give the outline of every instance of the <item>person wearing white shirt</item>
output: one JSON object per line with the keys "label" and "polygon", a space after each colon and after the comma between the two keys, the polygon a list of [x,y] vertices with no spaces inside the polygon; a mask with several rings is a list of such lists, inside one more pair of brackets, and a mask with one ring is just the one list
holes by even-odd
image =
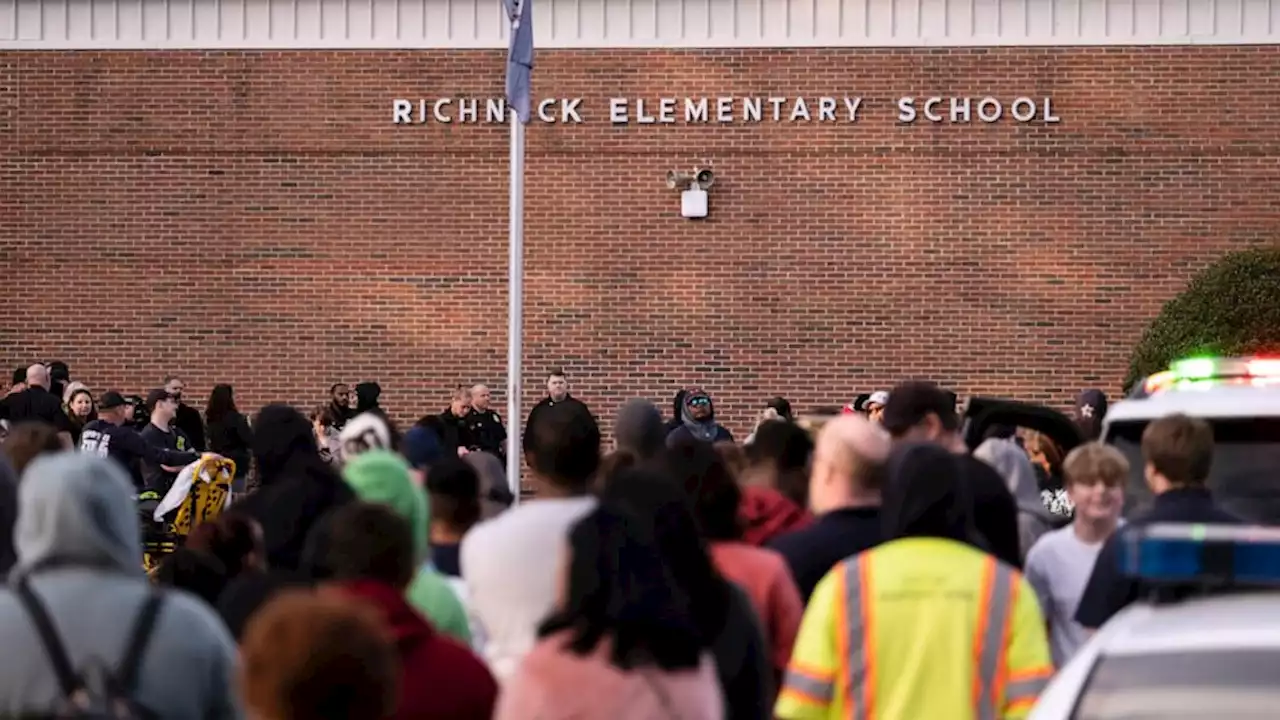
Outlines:
{"label": "person wearing white shirt", "polygon": [[558,404],[543,411],[526,434],[526,459],[532,471],[536,497],[472,528],[461,541],[460,566],[471,613],[484,630],[484,657],[499,684],[513,676],[522,658],[535,646],[539,627],[555,607],[560,589],[559,574],[570,528],[597,505],[589,490],[601,460],[599,427],[592,415],[570,405]]}
{"label": "person wearing white shirt", "polygon": [[1120,518],[1124,500],[1123,489],[1129,473],[1129,463],[1119,450],[1096,441],[1074,448],[1063,463],[1064,486],[1075,509],[1072,524],[1042,536],[1029,551],[1025,564],[1025,576],[1036,592],[1045,618],[1049,625],[1051,651],[1055,666],[1062,667],[1087,640],[1089,633],[1073,619],[1101,548],[1122,522]]}

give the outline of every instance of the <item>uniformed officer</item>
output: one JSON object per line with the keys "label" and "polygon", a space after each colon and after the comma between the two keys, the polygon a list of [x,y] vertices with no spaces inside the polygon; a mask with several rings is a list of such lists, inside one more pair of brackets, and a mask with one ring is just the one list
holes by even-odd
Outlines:
{"label": "uniformed officer", "polygon": [[505,462],[507,431],[498,413],[490,408],[490,391],[484,384],[476,384],[470,391],[470,408],[464,417],[469,442],[468,449],[474,451],[482,451],[489,452],[497,456]]}

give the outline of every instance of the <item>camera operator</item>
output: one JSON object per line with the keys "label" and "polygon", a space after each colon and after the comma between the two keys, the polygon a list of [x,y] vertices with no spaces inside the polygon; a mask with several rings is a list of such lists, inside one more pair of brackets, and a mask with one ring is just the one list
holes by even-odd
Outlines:
{"label": "camera operator", "polygon": [[129,471],[138,492],[144,491],[142,468],[143,461],[155,466],[182,467],[200,458],[196,452],[173,450],[147,443],[137,431],[130,426],[134,409],[119,392],[109,391],[101,396],[98,403],[98,419],[86,424],[81,435],[81,450],[114,459]]}
{"label": "camera operator", "polygon": [[126,395],[123,399],[128,407],[128,411],[125,416],[124,425],[138,431],[144,429],[150,422],[150,415],[146,408],[145,402],[144,398],[138,395]]}

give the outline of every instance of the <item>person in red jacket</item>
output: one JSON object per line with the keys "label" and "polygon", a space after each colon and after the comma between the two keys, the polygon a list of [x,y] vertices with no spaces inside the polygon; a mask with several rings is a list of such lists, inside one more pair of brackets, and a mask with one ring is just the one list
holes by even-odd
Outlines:
{"label": "person in red jacket", "polygon": [[405,593],[416,572],[414,540],[409,524],[384,505],[353,502],[335,511],[328,521],[331,534],[327,554],[334,590],[369,604],[379,611],[393,634],[402,664],[401,696],[396,719],[447,718],[451,720],[489,720],[493,713],[499,688],[489,670],[467,647],[439,633],[405,600]]}

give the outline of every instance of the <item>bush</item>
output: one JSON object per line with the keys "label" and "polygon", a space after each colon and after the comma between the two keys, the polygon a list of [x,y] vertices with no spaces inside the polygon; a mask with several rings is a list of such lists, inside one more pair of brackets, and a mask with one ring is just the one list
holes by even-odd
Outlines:
{"label": "bush", "polygon": [[1280,351],[1280,246],[1242,251],[1228,254],[1195,276],[1183,292],[1165,304],[1144,334],[1133,354],[1125,384],[1126,392],[1137,379],[1168,368],[1171,361],[1194,355],[1228,356]]}

